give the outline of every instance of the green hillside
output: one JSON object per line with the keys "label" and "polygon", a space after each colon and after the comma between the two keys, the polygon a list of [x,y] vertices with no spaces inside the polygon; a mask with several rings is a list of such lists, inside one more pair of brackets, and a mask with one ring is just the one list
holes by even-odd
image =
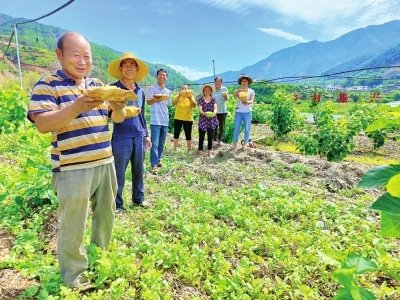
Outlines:
{"label": "green hillside", "polygon": [[[58,37],[67,30],[34,22],[18,26],[18,39],[21,46],[20,51],[21,62],[24,70],[32,70],[32,66],[34,67],[45,68],[50,70],[55,67],[57,62],[54,51]],[[106,83],[110,83],[114,81],[107,73],[107,64],[112,60],[118,57],[121,53],[108,47],[91,42],[93,55],[93,68],[92,75],[100,79]],[[150,84],[155,82],[154,76],[158,68],[163,68],[167,70],[169,75],[168,87],[174,89],[185,83],[193,83],[188,79],[168,66],[161,64],[155,64],[146,62],[150,70],[150,75],[144,79],[143,84]],[[9,37],[12,32],[14,23],[24,21],[24,19],[16,19],[0,13],[0,51],[1,57],[8,43]],[[16,66],[17,62],[15,39],[13,39],[12,44],[7,54],[7,58]],[[3,62],[0,62],[0,73],[7,71],[17,75],[15,70]]]}

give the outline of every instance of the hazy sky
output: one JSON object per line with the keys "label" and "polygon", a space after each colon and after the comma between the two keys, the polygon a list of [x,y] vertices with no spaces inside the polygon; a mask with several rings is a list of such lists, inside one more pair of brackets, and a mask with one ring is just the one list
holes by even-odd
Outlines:
{"label": "hazy sky", "polygon": [[[172,1],[148,0],[76,0],[72,4],[53,15],[38,22],[82,33],[91,41],[108,46],[119,51],[131,51],[146,61],[163,63],[169,65],[191,79],[212,75],[212,60],[215,60],[216,74],[231,70],[238,70],[255,63],[276,51],[296,44],[313,40],[325,41],[333,39],[351,30],[373,24],[381,24],[394,19],[400,19],[400,0],[219,0],[176,0]],[[0,12],[11,16],[32,19],[43,15],[63,4],[68,0],[0,0]]]}

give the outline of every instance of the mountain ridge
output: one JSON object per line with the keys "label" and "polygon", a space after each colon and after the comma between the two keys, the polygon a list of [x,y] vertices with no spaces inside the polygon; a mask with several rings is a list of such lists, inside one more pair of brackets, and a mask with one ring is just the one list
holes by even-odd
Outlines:
{"label": "mountain ridge", "polygon": [[[260,80],[266,80],[279,77],[290,76],[319,75],[323,74],[337,67],[358,59],[370,60],[378,53],[383,53],[394,47],[400,43],[400,20],[395,20],[379,25],[370,25],[366,27],[353,30],[331,41],[322,42],[315,40],[305,43],[301,43],[275,52],[264,59],[252,65],[243,68],[237,71],[230,71],[219,74],[226,81],[236,80],[242,74],[246,74]],[[208,82],[214,79],[210,76],[197,80],[198,83]]]}
{"label": "mountain ridge", "polygon": [[[29,71],[29,66],[35,66],[41,69],[47,69],[50,74],[57,62],[54,51],[58,37],[69,30],[54,26],[46,25],[36,22],[32,22],[18,27],[18,38],[20,46],[20,51],[21,63],[23,71]],[[108,75],[107,70],[107,65],[110,61],[119,57],[123,53],[108,46],[101,45],[91,41],[90,42],[92,50],[93,66],[91,76],[96,77],[106,83],[115,82],[115,79]],[[165,68],[168,72],[168,81],[167,86],[172,89],[176,89],[183,84],[192,84],[193,82],[167,65],[145,61],[149,69],[149,74],[142,82],[144,85],[156,83],[155,75],[158,68]],[[13,29],[13,24],[19,22],[27,21],[27,19],[19,18],[14,18],[8,15],[0,13],[0,45],[7,45]],[[4,62],[0,61],[0,73],[6,73],[6,77],[13,74],[17,80],[17,59],[15,43],[14,39],[7,56],[8,61]],[[1,47],[0,58],[4,52],[3,47]],[[14,68],[9,67],[9,61],[13,64]]]}

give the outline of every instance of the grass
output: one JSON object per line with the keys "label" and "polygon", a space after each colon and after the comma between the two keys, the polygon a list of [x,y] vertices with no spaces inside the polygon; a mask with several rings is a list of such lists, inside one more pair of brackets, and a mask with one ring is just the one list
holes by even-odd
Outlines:
{"label": "grass", "polygon": [[[400,261],[397,242],[380,238],[378,217],[369,207],[376,195],[354,187],[335,191],[329,190],[324,182],[333,177],[321,174],[320,163],[307,164],[282,154],[259,150],[232,152],[223,148],[214,158],[203,158],[187,153],[184,143],[174,152],[168,142],[159,176],[145,174],[146,198],[155,205],[150,209],[130,207],[125,215],[117,216],[112,242],[107,252],[88,245],[90,263],[88,275],[96,286],[94,290],[83,295],[62,285],[58,271],[57,259],[49,246],[51,236],[42,235],[48,227],[48,217],[55,208],[48,206],[23,213],[23,209],[13,201],[3,201],[0,207],[0,228],[13,234],[14,246],[9,255],[0,263],[0,269],[8,268],[19,271],[21,276],[35,281],[24,293],[24,298],[55,299],[188,299],[331,299],[340,286],[332,279],[333,266],[329,258],[342,259],[348,252],[356,252],[373,259],[382,267],[378,273],[360,277],[360,285],[371,291],[379,298],[399,296],[400,287],[385,278],[399,277]],[[6,160],[0,161],[5,176],[0,183],[4,187],[11,183],[25,165],[24,159],[20,159],[11,165]],[[128,181],[124,192],[125,202],[130,203],[131,189]],[[340,164],[325,163],[323,172],[340,168]],[[289,142],[271,145],[283,149],[294,149]],[[347,168],[342,173],[348,179],[353,179],[354,174],[346,174]],[[36,150],[38,154],[47,155],[46,150]],[[90,222],[86,237],[87,244],[91,226]]]}
{"label": "grass", "polygon": [[[351,108],[357,105],[357,102],[340,103],[333,101],[329,100],[325,102],[329,102],[333,104],[333,113],[335,114],[339,114],[339,115],[347,113]],[[294,106],[299,112],[305,113],[309,113],[311,112],[310,105],[310,101],[306,100],[302,100],[295,103]],[[377,106],[378,111],[398,111],[399,109],[400,108],[391,107],[386,104],[382,103],[378,103],[378,108]]]}

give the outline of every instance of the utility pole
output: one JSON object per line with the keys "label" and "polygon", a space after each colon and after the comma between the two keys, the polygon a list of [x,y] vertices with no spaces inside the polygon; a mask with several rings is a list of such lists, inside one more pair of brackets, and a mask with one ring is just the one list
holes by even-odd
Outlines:
{"label": "utility pole", "polygon": [[216,77],[215,74],[215,70],[214,59],[212,60],[213,66],[213,72],[214,82]]}
{"label": "utility pole", "polygon": [[21,65],[20,60],[19,48],[18,39],[17,28],[17,24],[14,24],[14,29],[16,41],[17,58],[19,74],[20,87],[23,88],[22,77]]}

